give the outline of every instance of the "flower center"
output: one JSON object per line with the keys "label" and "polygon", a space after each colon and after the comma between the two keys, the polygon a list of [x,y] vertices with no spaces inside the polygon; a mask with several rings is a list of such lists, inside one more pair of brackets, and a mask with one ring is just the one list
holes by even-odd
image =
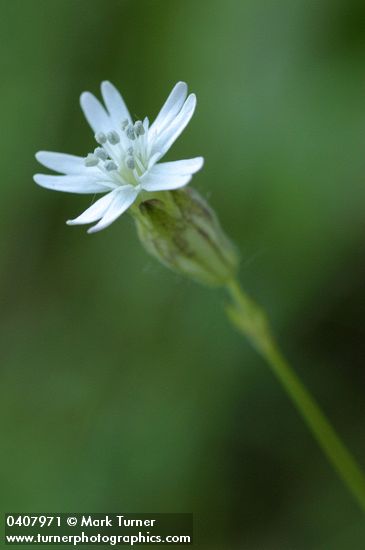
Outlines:
{"label": "flower center", "polygon": [[137,120],[134,124],[125,119],[121,124],[119,131],[113,130],[106,133],[102,132],[95,133],[95,139],[98,144],[93,153],[89,153],[84,161],[87,167],[96,167],[105,175],[115,183],[122,185],[129,184],[138,185],[140,178],[148,168],[150,153],[147,136],[149,123],[147,118],[143,121]]}

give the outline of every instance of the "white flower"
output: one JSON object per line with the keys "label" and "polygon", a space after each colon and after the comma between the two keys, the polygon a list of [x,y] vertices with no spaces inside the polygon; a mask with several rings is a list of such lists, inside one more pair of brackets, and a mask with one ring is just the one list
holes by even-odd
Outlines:
{"label": "white flower", "polygon": [[107,193],[78,217],[67,222],[69,225],[99,222],[89,229],[89,234],[106,228],[131,206],[141,192],[153,192],[177,189],[187,184],[203,164],[203,158],[199,157],[171,162],[159,162],[190,121],[196,107],[196,95],[190,94],[187,98],[187,85],[183,82],[177,82],[151,127],[148,118],[134,123],[118,90],[108,80],[101,83],[101,92],[106,108],[89,92],[81,93],[80,102],[85,116],[95,135],[98,145],[93,153],[88,154],[86,158],[61,153],[41,151],[36,154],[36,159],[44,166],[61,174],[57,175],[35,174],[34,181],[41,186],[53,190],[83,194],[92,193]]}

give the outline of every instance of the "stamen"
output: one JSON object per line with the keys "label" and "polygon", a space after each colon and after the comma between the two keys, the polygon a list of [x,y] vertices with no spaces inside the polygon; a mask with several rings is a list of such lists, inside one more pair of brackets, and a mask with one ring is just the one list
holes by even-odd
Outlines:
{"label": "stamen", "polygon": [[102,132],[99,132],[95,134],[95,140],[101,145],[106,143],[107,139],[106,135]]}
{"label": "stamen", "polygon": [[107,171],[114,171],[118,169],[117,165],[112,161],[108,161],[105,163],[105,167]]}
{"label": "stamen", "polygon": [[136,137],[135,134],[133,125],[129,125],[126,130],[126,133],[127,137],[131,140],[135,140]]}
{"label": "stamen", "polygon": [[113,130],[107,133],[107,138],[110,144],[114,145],[120,142],[120,138],[117,132]]}
{"label": "stamen", "polygon": [[139,158],[137,157],[135,157],[135,161],[137,165],[137,166],[142,173],[145,172],[145,168],[143,164]]}
{"label": "stamen", "polygon": [[107,160],[108,156],[108,155],[104,149],[100,147],[97,147],[94,151],[94,155],[96,155],[99,159],[104,161]]}
{"label": "stamen", "polygon": [[128,155],[133,156],[134,150],[133,146],[131,146],[127,148],[127,151]]}
{"label": "stamen", "polygon": [[121,127],[122,131],[125,131],[127,127],[129,124],[129,123],[128,119],[126,119],[121,123]]}
{"label": "stamen", "polygon": [[143,125],[146,131],[148,131],[149,125],[149,121],[148,117],[145,117],[143,121]]}
{"label": "stamen", "polygon": [[141,121],[136,121],[134,125],[134,130],[137,136],[143,135],[145,134],[145,130]]}
{"label": "stamen", "polygon": [[90,152],[84,160],[84,163],[86,167],[91,167],[96,166],[99,162],[99,158],[93,154],[91,153]]}
{"label": "stamen", "polygon": [[132,156],[128,156],[126,160],[126,164],[129,169],[133,170],[135,167],[135,162],[133,157]]}

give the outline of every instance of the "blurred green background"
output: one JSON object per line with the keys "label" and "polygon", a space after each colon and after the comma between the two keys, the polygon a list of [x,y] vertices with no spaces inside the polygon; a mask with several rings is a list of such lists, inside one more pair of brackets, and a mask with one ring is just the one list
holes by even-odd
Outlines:
{"label": "blurred green background", "polygon": [[40,148],[84,155],[95,145],[77,100],[84,89],[99,94],[100,80],[111,79],[122,92],[134,116],[155,116],[176,80],[185,80],[198,97],[198,109],[190,125],[168,155],[170,160],[203,154],[207,164],[192,182],[217,210],[224,226],[242,252],[241,279],[249,291],[268,309],[283,348],[360,462],[365,466],[365,373],[365,3],[352,0],[1,0],[0,36],[1,252],[0,286],[1,292],[1,498],[3,511],[194,512],[197,546],[218,549],[280,550],[363,549],[365,542],[365,526],[361,512],[326,462],[293,407],[261,359],[229,325],[222,312],[225,296],[181,279],[147,257],[138,242],[132,220],[126,215],[102,233],[88,237],[84,227],[68,228],[64,222],[90,205],[90,197],[56,193],[36,187],[31,176],[40,170],[33,156]]}

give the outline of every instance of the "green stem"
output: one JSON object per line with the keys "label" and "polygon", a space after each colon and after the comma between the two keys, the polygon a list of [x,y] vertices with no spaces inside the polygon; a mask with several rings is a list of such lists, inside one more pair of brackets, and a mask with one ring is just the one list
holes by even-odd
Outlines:
{"label": "green stem", "polygon": [[271,333],[269,325],[264,313],[251,298],[246,295],[236,280],[232,280],[226,285],[234,304],[228,306],[227,312],[231,320],[245,336],[247,336],[256,349],[264,358],[289,396],[325,455],[358,503],[365,513],[365,477],[362,471],[333,428],[313,398],[304,386],[281,353]]}

